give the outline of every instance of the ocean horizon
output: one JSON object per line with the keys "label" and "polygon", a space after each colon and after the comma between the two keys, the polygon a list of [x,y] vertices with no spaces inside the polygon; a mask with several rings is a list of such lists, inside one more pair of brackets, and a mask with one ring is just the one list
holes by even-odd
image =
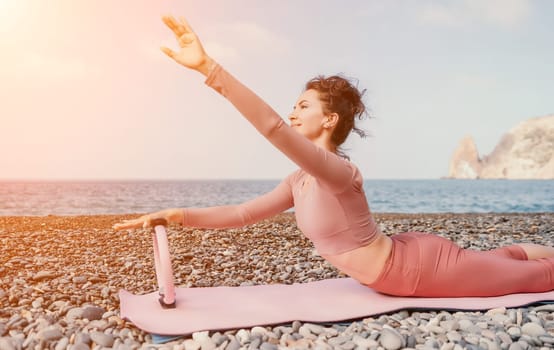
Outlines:
{"label": "ocean horizon", "polygon": [[[128,179],[124,180],[0,180],[0,216],[86,215],[117,214],[150,212],[173,207],[201,207],[238,204],[256,197],[272,190],[281,180],[224,179],[152,180]],[[371,211],[378,213],[523,213],[554,212],[554,180],[500,180],[424,179],[366,179],[363,184]]]}

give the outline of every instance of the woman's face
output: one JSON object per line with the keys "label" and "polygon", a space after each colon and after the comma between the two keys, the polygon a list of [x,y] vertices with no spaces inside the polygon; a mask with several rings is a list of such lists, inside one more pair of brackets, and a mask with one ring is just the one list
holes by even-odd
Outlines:
{"label": "woman's face", "polygon": [[289,116],[290,124],[293,129],[312,140],[320,136],[324,128],[323,126],[326,120],[323,109],[323,104],[319,99],[319,95],[316,90],[310,89],[302,93],[295,105],[292,112]]}

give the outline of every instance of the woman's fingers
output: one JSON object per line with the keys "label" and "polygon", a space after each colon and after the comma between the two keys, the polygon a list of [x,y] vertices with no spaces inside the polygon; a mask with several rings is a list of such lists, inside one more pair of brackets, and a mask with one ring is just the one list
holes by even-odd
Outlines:
{"label": "woman's fingers", "polygon": [[173,59],[175,59],[176,53],[172,50],[166,47],[161,47],[160,49],[168,56]]}
{"label": "woman's fingers", "polygon": [[181,16],[178,21],[172,16],[166,16],[162,17],[163,22],[173,31],[175,35],[178,40],[185,34],[194,34],[193,30],[192,29],[184,17]]}
{"label": "woman's fingers", "polygon": [[186,32],[193,33],[193,31],[192,29],[186,20],[183,16],[180,16],[179,19],[180,23],[184,28]]}
{"label": "woman's fingers", "polygon": [[128,222],[122,222],[124,223],[120,223],[113,225],[113,229],[117,231],[120,230],[132,228],[134,227],[134,224],[132,224]]}
{"label": "woman's fingers", "polygon": [[172,16],[163,16],[162,19],[165,24],[172,30],[177,37],[178,37],[185,33],[185,27],[184,27],[177,22]]}
{"label": "woman's fingers", "polygon": [[141,228],[145,228],[150,227],[150,224],[151,220],[149,216],[142,216],[141,218],[129,220],[124,220],[122,223],[118,223],[112,226],[115,231],[126,229]]}

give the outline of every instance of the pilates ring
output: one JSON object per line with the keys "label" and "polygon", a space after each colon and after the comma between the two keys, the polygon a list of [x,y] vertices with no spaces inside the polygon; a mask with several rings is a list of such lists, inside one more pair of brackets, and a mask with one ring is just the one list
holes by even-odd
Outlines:
{"label": "pilates ring", "polygon": [[154,253],[155,270],[158,284],[160,298],[158,300],[163,309],[172,309],[176,307],[175,292],[174,280],[173,273],[169,251],[167,235],[166,231],[167,221],[164,219],[155,219],[150,223],[153,228],[152,232]]}

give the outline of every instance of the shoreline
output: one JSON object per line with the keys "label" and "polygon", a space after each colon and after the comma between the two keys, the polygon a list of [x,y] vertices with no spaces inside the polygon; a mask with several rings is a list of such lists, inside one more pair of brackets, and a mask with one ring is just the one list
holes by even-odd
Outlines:
{"label": "shoreline", "polygon": [[[152,346],[152,337],[120,318],[117,292],[122,289],[141,294],[156,290],[150,234],[144,230],[114,232],[110,226],[121,220],[135,217],[141,214],[120,215],[60,216],[0,216],[0,242],[2,249],[0,260],[0,349],[40,346],[60,349],[72,346],[76,349],[111,347],[123,349],[137,349]],[[554,346],[554,308],[527,307],[495,311],[495,317],[489,312],[401,311],[343,324],[339,323],[326,327],[297,322],[293,324],[262,327],[266,333],[262,336],[248,329],[219,332],[202,332],[166,344],[168,349],[194,348],[209,340],[208,348],[229,349],[250,348],[332,348],[337,345],[344,349],[384,347],[383,329],[392,328],[398,338],[409,348],[434,347],[448,349],[488,347],[502,349],[540,349]],[[185,287],[230,286],[276,283],[298,283],[345,276],[321,258],[297,228],[291,212],[243,228],[211,230],[184,228],[174,224],[168,228],[176,285]],[[519,242],[534,242],[554,246],[554,213],[475,213],[407,214],[373,213],[384,234],[412,231],[432,232],[452,239],[465,248],[486,249]],[[544,331],[541,336],[526,334],[525,323],[532,323]],[[318,334],[307,335],[307,329],[318,329]],[[443,329],[433,333],[430,323]]]}

